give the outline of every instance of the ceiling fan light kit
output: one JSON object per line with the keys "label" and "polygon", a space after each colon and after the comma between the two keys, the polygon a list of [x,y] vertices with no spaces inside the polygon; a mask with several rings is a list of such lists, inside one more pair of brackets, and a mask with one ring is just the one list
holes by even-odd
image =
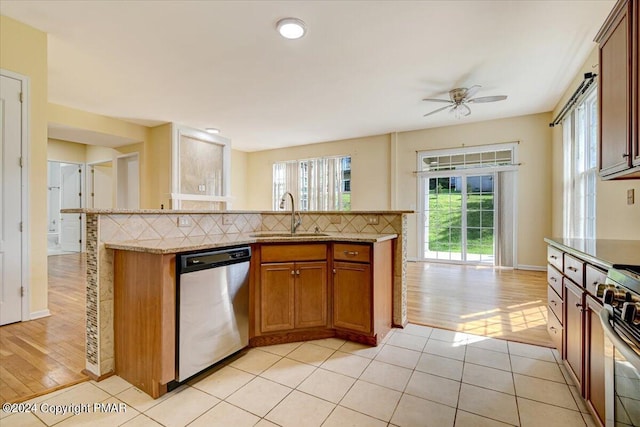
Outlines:
{"label": "ceiling fan light kit", "polygon": [[473,98],[476,93],[482,86],[475,85],[468,88],[456,88],[449,91],[450,100],[431,98],[426,98],[422,101],[443,103],[447,103],[448,105],[432,111],[423,116],[426,117],[447,109],[459,119],[471,115],[471,110],[467,104],[474,103],[484,103],[500,101],[507,99],[507,95],[488,96]]}

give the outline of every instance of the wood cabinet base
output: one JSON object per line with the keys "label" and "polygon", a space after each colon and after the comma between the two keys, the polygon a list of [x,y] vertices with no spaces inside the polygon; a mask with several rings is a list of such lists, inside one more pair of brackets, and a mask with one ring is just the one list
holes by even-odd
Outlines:
{"label": "wood cabinet base", "polygon": [[249,343],[249,347],[257,347],[296,342],[330,338],[338,338],[367,345],[376,346],[381,343],[384,338],[390,330],[382,331],[375,336],[369,336],[349,331],[334,329],[326,329],[322,330],[302,331],[291,331],[291,332],[257,336],[250,338]]}

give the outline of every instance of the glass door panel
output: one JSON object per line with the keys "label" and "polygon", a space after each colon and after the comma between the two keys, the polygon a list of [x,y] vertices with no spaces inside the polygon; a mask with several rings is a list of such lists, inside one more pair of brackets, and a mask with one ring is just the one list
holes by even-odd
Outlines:
{"label": "glass door panel", "polygon": [[478,263],[493,263],[495,246],[494,205],[495,188],[493,174],[468,176],[464,175],[433,178],[425,176],[424,213],[423,234],[425,238],[423,255],[425,259]]}

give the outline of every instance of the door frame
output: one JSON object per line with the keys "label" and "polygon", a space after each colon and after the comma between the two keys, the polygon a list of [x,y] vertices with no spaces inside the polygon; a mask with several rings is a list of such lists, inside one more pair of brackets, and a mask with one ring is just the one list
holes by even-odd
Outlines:
{"label": "door frame", "polygon": [[[88,192],[86,186],[86,164],[72,161],[50,160],[48,158],[47,163],[52,162],[63,164],[74,165],[78,166],[80,173],[80,208],[86,208],[87,206]],[[80,236],[81,242],[80,249],[80,253],[86,253],[86,231],[85,220],[86,218],[84,214],[80,214]],[[62,181],[61,186],[62,188]]]}
{"label": "door frame", "polygon": [[29,156],[30,150],[30,77],[1,68],[0,69],[0,75],[20,81],[22,86],[21,119],[21,156],[22,160],[21,177],[21,221],[22,225],[21,242],[21,285],[24,291],[22,297],[22,307],[21,320],[26,321],[31,320],[30,303],[30,222],[31,216],[29,210],[29,178],[30,160]]}
{"label": "door frame", "polygon": [[[116,195],[115,198],[115,209],[121,209],[119,201],[121,193],[120,186],[121,188],[120,171],[119,171],[121,160],[136,158],[134,159],[137,161],[138,169],[138,174],[136,178],[136,183],[138,190],[138,201],[137,199],[138,210],[141,203],[140,184],[141,180],[140,177],[141,167],[140,160],[140,156],[138,152],[135,152],[122,155],[116,156],[114,160],[113,171],[115,178]],[[127,181],[129,181],[129,177],[127,175]]]}
{"label": "door frame", "polygon": [[[97,166],[110,162],[112,165],[112,186],[113,188],[114,180],[118,177],[114,177],[116,167],[113,159],[106,160],[100,160],[89,162],[85,164],[85,187],[86,193],[85,206],[90,209],[95,209],[94,204],[94,199],[95,197],[90,194],[95,194],[94,179],[93,171],[96,165]],[[111,197],[112,201],[111,206],[113,207],[115,205],[114,200],[114,192],[112,187],[112,193]],[[91,201],[91,207],[89,207],[89,201]]]}

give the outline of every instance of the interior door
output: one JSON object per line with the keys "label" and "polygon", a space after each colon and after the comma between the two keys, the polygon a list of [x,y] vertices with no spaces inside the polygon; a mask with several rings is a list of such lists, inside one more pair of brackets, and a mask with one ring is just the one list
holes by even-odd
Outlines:
{"label": "interior door", "polygon": [[[79,165],[75,164],[61,164],[61,209],[66,209],[81,208],[81,170]],[[74,252],[81,252],[81,214],[61,214],[60,244],[63,251]]]}
{"label": "interior door", "polygon": [[22,184],[20,163],[22,138],[21,129],[21,111],[20,94],[22,90],[22,84],[19,80],[4,76],[0,76],[0,138],[1,142],[0,161],[2,179],[0,186],[0,325],[16,322],[22,320],[22,256],[21,225],[22,217],[21,204]]}
{"label": "interior door", "polygon": [[91,181],[92,179],[91,198],[92,208],[101,209],[109,209],[113,207],[113,174],[111,162],[105,162],[107,163],[92,165],[91,170]]}
{"label": "interior door", "polygon": [[117,205],[116,207],[122,209],[139,209],[139,163],[138,154],[119,157],[117,160],[117,195],[116,199]]}

